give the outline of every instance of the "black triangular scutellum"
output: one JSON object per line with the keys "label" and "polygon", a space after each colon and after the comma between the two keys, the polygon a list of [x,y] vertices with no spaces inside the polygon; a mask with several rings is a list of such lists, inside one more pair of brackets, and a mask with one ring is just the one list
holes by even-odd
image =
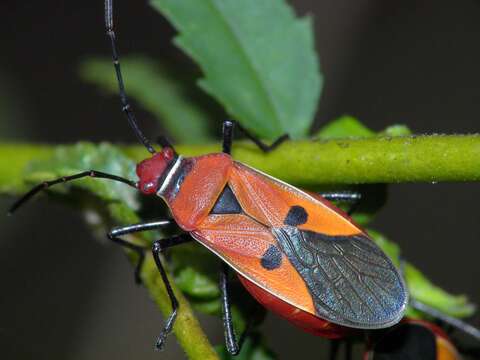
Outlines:
{"label": "black triangular scutellum", "polygon": [[227,184],[223,190],[213,208],[209,214],[237,214],[242,213],[242,209],[233,192]]}

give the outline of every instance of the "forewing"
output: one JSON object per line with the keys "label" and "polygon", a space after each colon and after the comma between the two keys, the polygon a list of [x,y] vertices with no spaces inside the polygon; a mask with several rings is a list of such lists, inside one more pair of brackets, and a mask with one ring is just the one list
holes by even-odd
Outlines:
{"label": "forewing", "polygon": [[402,278],[388,257],[368,237],[363,234],[347,236],[330,236],[316,232],[299,230],[295,227],[287,226],[279,228],[274,228],[273,232],[283,251],[305,281],[314,301],[316,311],[319,316],[335,323],[351,327],[369,329],[387,327],[393,325],[401,319],[405,310],[408,296]]}
{"label": "forewing", "polygon": [[315,315],[315,309],[312,298],[304,280],[278,246],[278,242],[270,229],[244,214],[223,214],[221,215],[210,215],[190,234],[197,240],[219,256],[239,273],[249,280],[272,294],[301,309]]}
{"label": "forewing", "polygon": [[229,183],[244,212],[263,224],[270,227],[281,227],[286,225],[295,226],[303,230],[308,230],[331,235],[350,235],[362,232],[344,213],[334,207],[326,200],[314,197],[300,190],[238,162],[235,162],[230,175]]}
{"label": "forewing", "polygon": [[[350,218],[322,198],[314,197],[302,191],[238,162],[234,162],[229,178],[228,183],[244,214],[258,224],[262,224],[272,234],[294,270],[287,273],[297,272],[308,289],[309,298],[313,301],[312,308],[309,312],[334,323],[356,328],[370,329],[386,327],[394,324],[401,319],[405,310],[408,295],[401,276],[387,257]],[[293,305],[305,309],[293,298],[288,279],[281,280],[281,275],[276,281],[280,280],[283,286],[273,289],[268,288],[273,276],[278,270],[269,270],[267,276],[263,279],[253,270],[262,268],[261,259],[269,253],[260,253],[250,258],[256,260],[240,269],[239,265],[242,261],[240,256],[230,262],[237,265],[237,270],[252,281]],[[241,225],[238,230],[245,235],[250,244],[259,244],[256,240],[246,234]],[[211,249],[220,247],[219,236],[214,238],[210,236],[210,241],[215,243]],[[231,237],[233,233],[227,234],[228,228],[215,224],[216,230],[221,228],[226,237]],[[241,247],[238,252],[245,253],[245,247]],[[202,229],[204,240],[209,237]]]}

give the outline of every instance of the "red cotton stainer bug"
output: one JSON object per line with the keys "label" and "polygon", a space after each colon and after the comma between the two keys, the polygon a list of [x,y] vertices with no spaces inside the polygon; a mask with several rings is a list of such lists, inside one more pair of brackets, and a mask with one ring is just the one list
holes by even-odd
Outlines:
{"label": "red cotton stainer bug", "polygon": [[[53,185],[89,176],[121,182],[136,188],[145,195],[157,195],[169,206],[174,222],[185,232],[180,235],[154,242],[152,252],[171,301],[172,311],[156,343],[157,348],[162,348],[166,337],[172,330],[179,306],[163,267],[160,255],[163,250],[195,239],[223,260],[220,286],[227,348],[233,355],[240,351],[233,329],[230,308],[227,271],[231,268],[236,271],[241,282],[258,302],[308,332],[329,338],[340,338],[353,329],[378,329],[392,326],[402,320],[408,299],[407,290],[401,275],[380,248],[346,215],[326,200],[356,200],[358,194],[338,193],[312,195],[280,181],[232,159],[230,155],[233,133],[234,121],[223,122],[223,152],[188,158],[178,155],[166,139],[161,140],[162,150],[157,153],[139,128],[125,93],[113,29],[112,0],[105,0],[106,31],[111,43],[122,107],[135,134],[152,155],[137,165],[138,182],[101,172],[90,170],[39,184],[17,201],[11,208],[11,213],[38,192]],[[114,242],[138,252],[140,259],[135,272],[138,282],[145,249],[122,239],[122,235],[161,228],[171,223],[169,219],[116,228],[107,235]],[[264,151],[269,151],[285,140],[285,135],[268,147],[239,126],[242,131]]]}

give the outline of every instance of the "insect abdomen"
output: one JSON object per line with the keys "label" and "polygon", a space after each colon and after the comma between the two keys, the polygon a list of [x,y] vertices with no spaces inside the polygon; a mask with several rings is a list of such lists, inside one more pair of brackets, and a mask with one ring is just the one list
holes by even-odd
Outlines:
{"label": "insect abdomen", "polygon": [[296,326],[307,332],[311,333],[315,335],[333,339],[345,337],[346,335],[354,330],[349,328],[334,324],[326,320],[320,318],[289,304],[258,286],[244,277],[238,274],[239,279],[251,295],[261,304],[270,311],[284,318]]}

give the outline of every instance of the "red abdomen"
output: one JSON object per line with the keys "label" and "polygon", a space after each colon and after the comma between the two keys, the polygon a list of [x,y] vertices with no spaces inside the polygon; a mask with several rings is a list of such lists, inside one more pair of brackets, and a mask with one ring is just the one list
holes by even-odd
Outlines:
{"label": "red abdomen", "polygon": [[332,339],[342,338],[353,332],[355,330],[338,325],[332,323],[317,317],[309,313],[295,307],[282,300],[256,285],[238,273],[238,278],[251,295],[261,304],[270,311],[284,318],[303,330],[312,334]]}

